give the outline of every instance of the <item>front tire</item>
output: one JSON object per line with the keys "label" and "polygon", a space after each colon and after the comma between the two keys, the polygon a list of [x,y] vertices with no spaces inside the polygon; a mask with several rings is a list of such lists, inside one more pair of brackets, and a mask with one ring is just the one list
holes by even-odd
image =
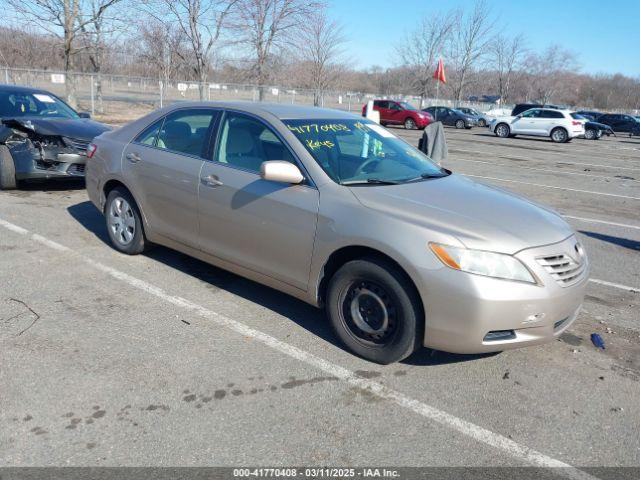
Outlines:
{"label": "front tire", "polygon": [[594,129],[587,129],[585,132],[585,139],[590,140],[594,140],[598,139],[597,131]]}
{"label": "front tire", "polygon": [[556,128],[552,130],[550,136],[553,142],[558,143],[564,143],[568,141],[569,137],[567,132],[564,128],[558,127],[556,127]]}
{"label": "front tire", "polygon": [[133,255],[139,254],[143,252],[147,249],[148,243],[145,237],[141,215],[138,206],[129,191],[121,187],[116,187],[108,195],[105,207],[105,217],[108,234],[113,247],[122,253]]}
{"label": "front tire", "polygon": [[421,346],[424,318],[417,293],[405,274],[389,262],[375,258],[365,258],[348,262],[335,273],[329,284],[327,298],[327,313],[331,324],[337,336],[350,351],[370,361],[382,364],[390,364],[406,358]]}
{"label": "front tire", "polygon": [[466,126],[464,121],[462,120],[457,120],[455,123],[456,130],[457,129],[464,129],[465,127]]}
{"label": "front tire", "polygon": [[482,118],[478,120],[478,126],[481,127],[486,127],[487,125],[486,120]]}
{"label": "front tire", "polygon": [[495,127],[494,131],[495,135],[501,138],[507,138],[509,137],[511,133],[510,128],[507,124],[503,123],[500,123]]}
{"label": "front tire", "polygon": [[416,129],[416,122],[411,118],[407,118],[404,123],[404,125],[405,129],[410,130]]}
{"label": "front tire", "polygon": [[0,145],[0,190],[12,190],[17,187],[17,183],[15,171],[15,164],[12,156],[7,146],[5,145]]}

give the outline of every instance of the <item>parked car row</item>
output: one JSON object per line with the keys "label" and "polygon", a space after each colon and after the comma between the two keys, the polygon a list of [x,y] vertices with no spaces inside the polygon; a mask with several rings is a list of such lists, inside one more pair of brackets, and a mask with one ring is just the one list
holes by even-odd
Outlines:
{"label": "parked car row", "polygon": [[[104,217],[104,226],[113,248],[130,256],[144,252],[152,243],[163,245],[289,294],[326,311],[337,337],[350,351],[366,359],[385,364],[401,360],[422,346],[458,353],[492,352],[544,343],[557,339],[576,319],[589,277],[589,261],[572,228],[557,213],[502,190],[480,184],[436,165],[418,149],[371,120],[340,111],[290,105],[243,102],[182,102],[160,109],[114,131],[95,126],[97,137],[79,147],[72,139],[88,139],[87,123],[63,102],[45,91],[9,91],[3,123],[8,130],[3,145],[11,156],[29,155],[30,172],[43,170],[38,162],[58,162],[54,175],[63,175],[72,165],[85,164],[88,197]],[[385,118],[385,123],[407,124],[407,119],[429,119],[428,115],[386,104],[389,111],[414,113],[412,117]],[[0,177],[4,183],[7,172],[17,179],[4,159]],[[48,130],[38,124],[37,117],[49,117]]]}

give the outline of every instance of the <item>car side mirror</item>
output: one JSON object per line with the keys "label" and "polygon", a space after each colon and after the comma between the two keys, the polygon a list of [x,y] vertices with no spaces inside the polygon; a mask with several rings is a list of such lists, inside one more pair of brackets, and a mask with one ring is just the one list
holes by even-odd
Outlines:
{"label": "car side mirror", "polygon": [[298,167],[290,162],[278,160],[266,161],[261,164],[261,178],[265,180],[291,184],[299,184],[305,179]]}
{"label": "car side mirror", "polygon": [[79,112],[78,114],[80,118],[90,119],[91,118],[91,114],[88,112]]}

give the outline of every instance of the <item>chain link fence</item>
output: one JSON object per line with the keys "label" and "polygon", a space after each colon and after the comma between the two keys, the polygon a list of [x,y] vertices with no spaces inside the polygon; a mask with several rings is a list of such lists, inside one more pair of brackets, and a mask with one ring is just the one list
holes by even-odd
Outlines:
{"label": "chain link fence", "polygon": [[[75,87],[78,110],[89,112],[100,120],[118,123],[129,121],[157,108],[179,101],[199,100],[201,91],[205,100],[216,101],[259,101],[261,88],[264,102],[269,102],[308,105],[314,105],[315,94],[313,90],[273,86],[260,87],[249,84],[226,83],[211,81],[205,84],[189,81],[179,81],[164,82],[152,78],[105,74],[74,73],[70,74],[55,71],[0,67],[0,82],[44,89],[65,99],[67,82],[75,82]],[[483,112],[496,107],[495,104],[476,102],[456,102],[444,99],[420,99],[420,97],[401,95],[388,95],[341,91],[325,91],[319,97],[317,102],[320,106],[360,113],[362,107],[369,99],[380,98],[406,101],[418,108],[424,108],[432,105],[470,107]]]}

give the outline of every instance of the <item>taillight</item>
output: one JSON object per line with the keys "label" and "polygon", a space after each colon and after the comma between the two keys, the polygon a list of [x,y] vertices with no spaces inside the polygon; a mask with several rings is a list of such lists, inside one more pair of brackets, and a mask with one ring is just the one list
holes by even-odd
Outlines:
{"label": "taillight", "polygon": [[91,159],[94,155],[97,150],[97,145],[93,144],[89,144],[87,148],[86,155],[87,153],[87,158]]}
{"label": "taillight", "polygon": [[572,125],[577,126],[582,125],[582,122],[574,120],[573,122],[572,120]]}

